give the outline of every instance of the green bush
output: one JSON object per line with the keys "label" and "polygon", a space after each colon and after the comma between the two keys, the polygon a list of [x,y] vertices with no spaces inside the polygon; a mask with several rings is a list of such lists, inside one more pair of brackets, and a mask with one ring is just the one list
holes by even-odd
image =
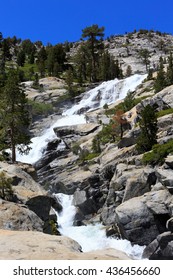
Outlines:
{"label": "green bush", "polygon": [[169,155],[167,154],[173,153],[173,140],[169,140],[167,143],[163,144],[158,144],[154,145],[152,151],[149,152],[144,154],[142,160],[143,163],[146,164],[150,164],[154,166],[154,165],[159,164],[163,164],[165,160],[165,158]]}
{"label": "green bush", "polygon": [[49,114],[53,113],[53,108],[52,104],[43,103],[37,102],[30,100],[29,99],[29,103],[32,109],[32,115],[35,116],[41,115],[46,116]]}
{"label": "green bush", "polygon": [[0,198],[4,199],[9,200],[13,194],[11,183],[12,183],[12,179],[7,177],[4,172],[0,172]]}
{"label": "green bush", "polygon": [[89,153],[85,158],[85,160],[89,161],[99,156],[100,153]]}
{"label": "green bush", "polygon": [[158,112],[157,111],[157,116],[158,118],[166,115],[171,114],[173,113],[173,108],[167,108],[169,109],[162,110]]}

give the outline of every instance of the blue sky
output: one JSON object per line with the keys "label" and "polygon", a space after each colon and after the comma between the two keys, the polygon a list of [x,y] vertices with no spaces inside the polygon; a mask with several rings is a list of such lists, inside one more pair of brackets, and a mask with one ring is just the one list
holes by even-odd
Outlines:
{"label": "blue sky", "polygon": [[105,27],[105,37],[112,35],[121,34],[132,31],[135,29],[152,29],[173,34],[173,0],[147,0],[143,1],[137,0],[82,0],[6,0],[0,0],[0,30],[4,37],[11,37],[15,35],[19,38],[24,39],[30,39],[34,42],[40,39],[45,45],[49,42],[53,44],[59,43],[67,41],[72,42],[80,40],[82,29],[93,24],[97,24]]}

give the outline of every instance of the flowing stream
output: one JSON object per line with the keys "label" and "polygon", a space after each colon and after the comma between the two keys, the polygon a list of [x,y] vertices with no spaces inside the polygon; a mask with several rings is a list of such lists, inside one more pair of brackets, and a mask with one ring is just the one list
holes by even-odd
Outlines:
{"label": "flowing stream", "polygon": [[[20,161],[33,164],[41,158],[48,142],[56,138],[53,128],[62,126],[86,123],[85,114],[80,114],[81,110],[88,111],[98,108],[102,108],[106,104],[111,104],[118,100],[124,99],[129,91],[134,91],[139,84],[146,78],[146,75],[140,75],[136,74],[132,76],[122,80],[117,79],[100,84],[99,86],[83,94],[81,101],[65,111],[60,119],[59,117],[56,122],[52,124],[50,128],[46,129],[42,135],[32,138],[31,150],[28,155],[17,155],[17,160]],[[73,220],[75,213],[75,208],[72,204],[73,198],[70,196],[59,194],[57,195],[60,200],[64,210],[58,215],[58,223],[60,226],[60,231],[62,234],[72,238],[78,242],[82,247],[83,252],[110,247],[126,252],[129,255],[131,255],[138,259],[140,259],[144,248],[137,245],[133,246],[126,240],[119,240],[107,238],[103,226],[100,224],[75,227],[73,225]],[[61,149],[62,145],[58,148]]]}
{"label": "flowing stream", "polygon": [[57,194],[56,193],[56,197],[63,207],[63,212],[57,213],[58,219],[59,230],[61,234],[69,237],[78,242],[81,246],[83,252],[87,252],[95,250],[99,250],[109,248],[113,248],[122,251],[136,259],[141,259],[144,248],[143,246],[136,245],[132,246],[130,242],[126,240],[111,238],[107,238],[106,235],[105,230],[103,225],[99,223],[95,224],[90,224],[86,226],[73,226],[73,222],[76,211],[76,209],[73,203],[73,195]]}

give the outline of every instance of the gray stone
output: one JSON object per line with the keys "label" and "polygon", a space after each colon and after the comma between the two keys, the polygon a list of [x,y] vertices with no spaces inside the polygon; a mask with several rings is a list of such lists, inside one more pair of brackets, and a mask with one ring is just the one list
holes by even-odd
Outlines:
{"label": "gray stone", "polygon": [[160,190],[158,191],[145,193],[143,196],[133,198],[124,202],[116,208],[116,212],[117,216],[116,220],[121,230],[122,236],[123,236],[132,242],[142,245],[147,245],[154,240],[159,233],[166,231],[166,222],[169,218],[171,214],[172,205],[173,201],[173,198],[170,193],[166,190]]}
{"label": "gray stone", "polygon": [[30,210],[31,210],[37,214],[43,221],[45,221],[49,219],[49,216],[50,212],[52,206],[55,210],[60,211],[62,210],[62,206],[61,205],[55,198],[47,196],[36,196],[27,201],[26,204]]}
{"label": "gray stone", "polygon": [[156,169],[156,175],[158,179],[159,183],[160,181],[162,185],[166,187],[167,187],[167,189],[171,192],[169,193],[173,193],[173,173],[171,169],[163,169],[163,167],[160,167]]}
{"label": "gray stone", "polygon": [[43,231],[43,222],[34,212],[30,210],[24,205],[5,201],[0,199],[0,228],[3,229],[13,230],[26,231],[30,231],[28,230],[35,231]]}
{"label": "gray stone", "polygon": [[165,160],[165,162],[172,170],[173,168],[173,155],[168,155]]}
{"label": "gray stone", "polygon": [[157,238],[147,246],[144,250],[143,254],[143,258],[147,258],[151,260],[173,260],[173,234],[169,232],[165,232],[157,236]]}

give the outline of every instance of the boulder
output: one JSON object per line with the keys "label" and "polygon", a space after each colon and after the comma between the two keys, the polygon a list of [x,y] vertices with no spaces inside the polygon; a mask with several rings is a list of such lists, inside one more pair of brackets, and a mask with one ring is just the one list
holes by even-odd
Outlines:
{"label": "boulder", "polygon": [[0,162],[0,172],[3,171],[6,175],[12,179],[12,187],[14,195],[16,196],[18,201],[22,203],[26,203],[27,200],[35,196],[40,195],[45,195],[46,193],[41,186],[41,185],[36,182],[33,178],[34,174],[35,174],[35,170],[31,165],[19,163],[15,164],[11,164],[6,162]]}
{"label": "boulder", "polygon": [[165,88],[161,91],[156,94],[152,97],[144,99],[141,103],[136,106],[136,109],[138,113],[142,110],[142,108],[149,104],[149,105],[154,106],[156,106],[157,110],[159,111],[164,109],[173,108],[173,87],[172,85]]}
{"label": "boulder", "polygon": [[147,245],[155,239],[157,235],[167,230],[166,229],[166,222],[170,217],[172,213],[173,203],[173,198],[171,194],[166,190],[151,191],[146,193],[142,196],[133,198],[126,201],[120,205],[116,209],[116,221],[120,229],[122,236],[127,239],[134,243],[141,245]]}
{"label": "boulder", "polygon": [[165,160],[165,164],[170,168],[173,169],[173,155],[168,155]]}
{"label": "boulder", "polygon": [[144,250],[142,257],[145,258],[147,258],[151,260],[173,260],[173,234],[170,232],[164,232],[156,237]]}
{"label": "boulder", "polygon": [[[118,164],[117,164],[115,172],[110,183],[110,190],[113,186],[115,192],[124,190],[124,193],[123,202],[131,198],[143,195],[145,193],[150,191],[152,185],[155,185],[157,178],[154,169],[147,167],[143,168],[134,166],[135,165],[130,165],[122,163]],[[118,195],[120,193],[117,193],[117,197]]]}
{"label": "boulder", "polygon": [[153,169],[149,168],[145,168],[143,171],[143,169],[135,170],[130,176],[129,174],[129,178],[127,178],[123,202],[131,198],[143,195],[145,193],[150,191],[151,189],[151,185],[155,185],[157,178]]}
{"label": "boulder", "polygon": [[24,231],[43,231],[43,222],[33,211],[29,210],[26,206],[22,204],[18,204],[10,202],[5,201],[0,199],[0,228],[3,229],[13,230]]}
{"label": "boulder", "polygon": [[106,235],[107,237],[118,238],[118,239],[121,238],[120,230],[119,229],[117,225],[118,224],[115,224],[111,226],[106,228]]}
{"label": "boulder", "polygon": [[62,206],[61,205],[54,197],[44,196],[36,196],[27,201],[26,204],[30,210],[31,210],[37,214],[37,216],[38,216],[44,221],[48,220],[49,218],[51,207],[52,207],[58,212],[62,210]]}
{"label": "boulder", "polygon": [[121,260],[128,260],[132,259],[124,253],[118,250],[112,249],[99,250],[85,253],[81,252],[81,246],[75,241],[67,237],[61,236],[55,236],[38,232],[24,231],[22,232],[16,231],[0,230],[0,259],[3,260],[66,260]]}
{"label": "boulder", "polygon": [[159,182],[169,190],[172,195],[173,193],[173,174],[172,169],[165,169],[162,167],[160,167],[156,169],[156,175],[158,179]]}
{"label": "boulder", "polygon": [[94,132],[94,131],[98,129],[99,125],[95,123],[87,123],[85,124],[81,124],[69,126],[55,127],[54,129],[56,136],[62,138],[73,135],[84,136]]}
{"label": "boulder", "polygon": [[88,186],[88,187],[82,190],[78,189],[74,192],[73,200],[73,204],[78,207],[84,216],[92,214],[95,214],[100,208],[103,204],[104,203],[100,201],[100,199],[102,196],[102,191],[94,186],[93,188]]}

